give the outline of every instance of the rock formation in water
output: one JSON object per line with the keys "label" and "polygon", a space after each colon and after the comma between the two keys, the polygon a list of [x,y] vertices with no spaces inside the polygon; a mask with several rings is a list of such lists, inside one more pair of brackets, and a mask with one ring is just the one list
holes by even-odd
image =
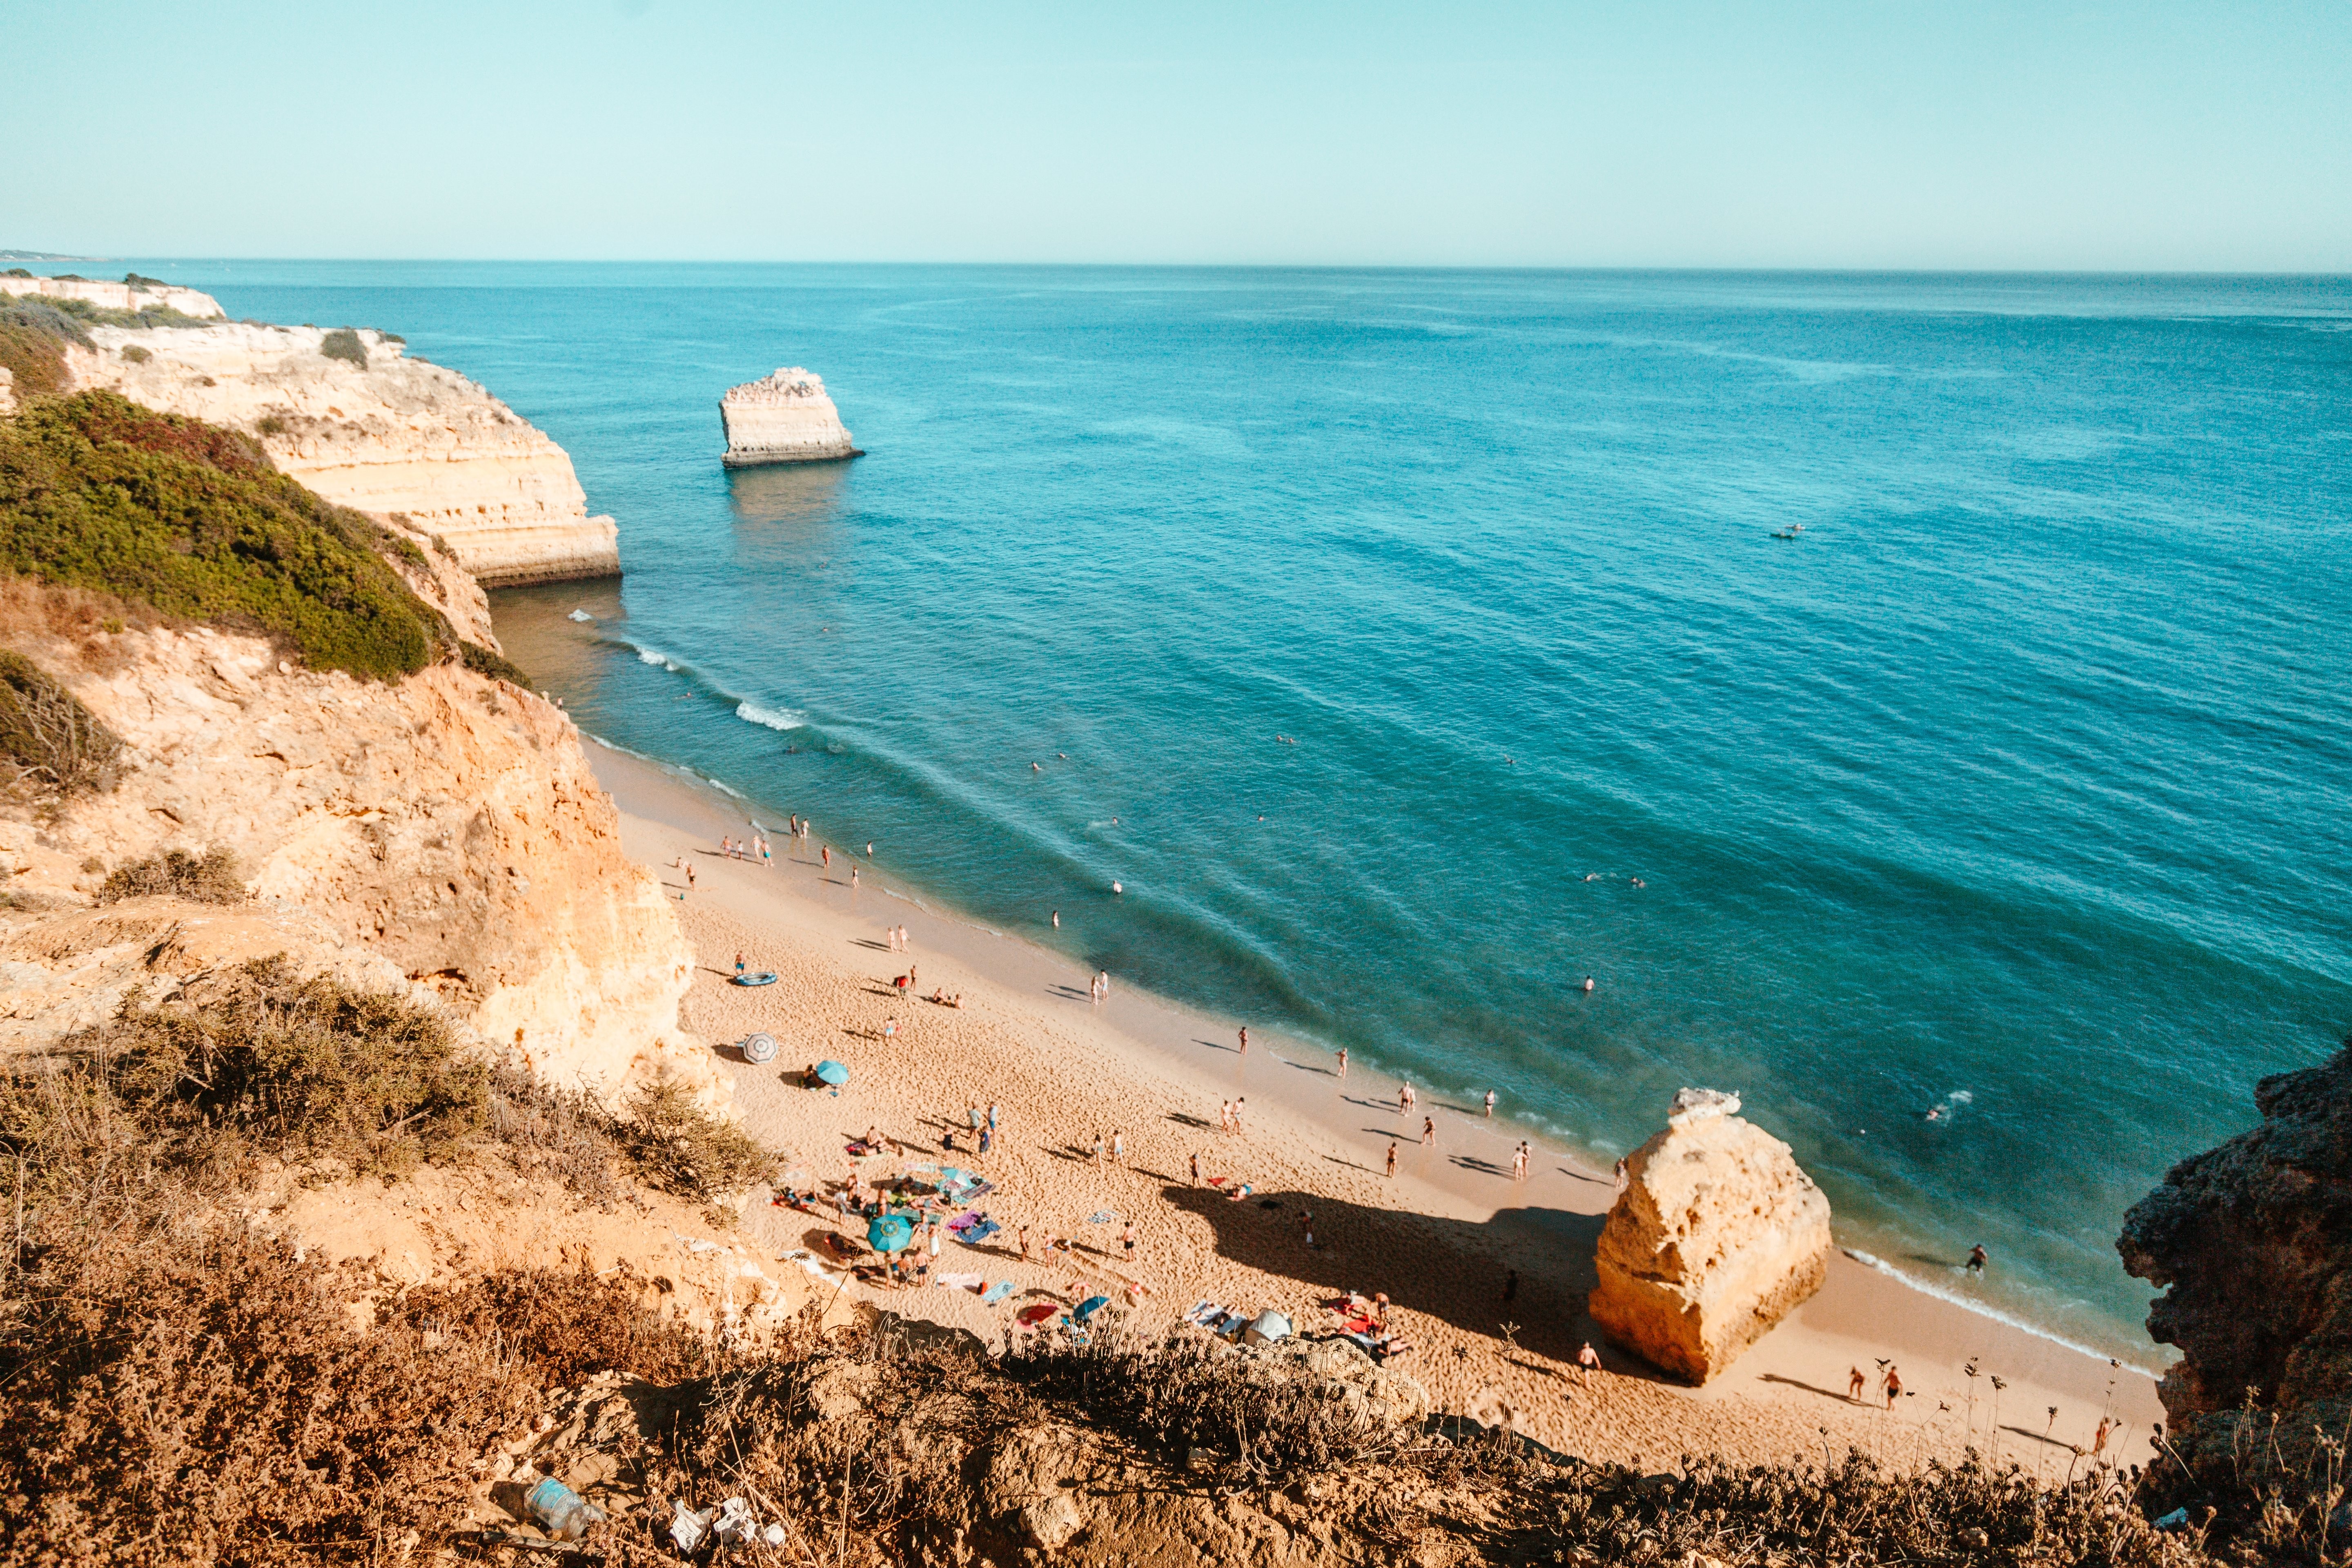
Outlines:
{"label": "rock formation in water", "polygon": [[200,291],[135,277],[119,282],[68,277],[60,278],[0,275],[0,295],[38,299],[79,300],[104,310],[138,311],[166,310],[197,320],[224,318],[226,312],[214,298]]}
{"label": "rock formation in water", "polygon": [[2195,1464],[2227,1453],[2241,1408],[2252,1400],[2256,1426],[2266,1429],[2276,1415],[2285,1451],[2308,1450],[2313,1425],[2340,1437],[2352,1415],[2352,1040],[2322,1066],[2263,1078],[2254,1092],[2263,1125],[2171,1168],[2161,1185],[2127,1211],[2117,1246],[2127,1270],[2166,1289],[2153,1303],[2147,1327],[2154,1339],[2179,1346],[2184,1354],[2159,1384],[2175,1447]]}
{"label": "rock formation in water", "polygon": [[763,379],[733,387],[719,404],[728,444],[723,462],[730,467],[834,460],[859,456],[819,377],[799,367],[787,367]]}
{"label": "rock formation in water", "polygon": [[[403,531],[428,560],[420,591],[487,647],[487,615],[464,601],[479,588],[617,575],[617,528],[611,517],[591,517],[571,460],[560,447],[476,383],[450,370],[407,357],[399,340],[376,332],[225,322],[203,329],[92,327],[95,351],[73,348],[66,355],[77,388],[105,387],[148,406],[238,429],[257,437],[277,467],[320,495]],[[448,556],[461,574],[437,567]]]}
{"label": "rock formation in water", "polygon": [[1720,1372],[1819,1288],[1826,1277],[1832,1244],[1828,1199],[1794,1161],[1789,1146],[1738,1117],[1738,1098],[1687,1088],[1676,1095],[1668,1126],[1627,1159],[1628,1185],[1610,1211],[1595,1257],[1599,1283],[1590,1297],[1590,1314],[1611,1337],[1652,1363],[1696,1384]]}

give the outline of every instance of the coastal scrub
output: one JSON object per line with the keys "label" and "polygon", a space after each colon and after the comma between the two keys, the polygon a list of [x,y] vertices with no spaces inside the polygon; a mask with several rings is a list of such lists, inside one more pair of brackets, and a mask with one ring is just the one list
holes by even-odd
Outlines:
{"label": "coastal scrub", "polygon": [[423,668],[436,656],[446,629],[378,552],[380,529],[367,519],[325,501],[270,468],[257,446],[236,433],[139,407],[111,392],[89,392],[33,405],[0,430],[0,570],[140,601],[168,616],[264,632],[315,667],[374,679],[395,679]]}

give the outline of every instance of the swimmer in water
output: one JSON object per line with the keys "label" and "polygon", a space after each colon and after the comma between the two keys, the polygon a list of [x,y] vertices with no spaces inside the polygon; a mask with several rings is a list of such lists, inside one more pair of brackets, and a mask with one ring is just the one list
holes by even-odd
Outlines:
{"label": "swimmer in water", "polygon": [[1042,772],[1042,766],[1039,763],[1033,762],[1032,766],[1034,772]]}
{"label": "swimmer in water", "polygon": [[1589,975],[1584,978],[1581,986],[1581,990],[1587,993],[1592,992],[1595,988],[1594,978]]}
{"label": "swimmer in water", "polygon": [[1637,888],[1646,888],[1646,882],[1639,877],[1634,877],[1630,879],[1632,885]]}
{"label": "swimmer in water", "polygon": [[1582,879],[1586,883],[1599,879],[1600,873],[1589,873]]}
{"label": "swimmer in water", "polygon": [[1051,918],[1053,928],[1058,930],[1061,924],[1057,910],[1053,911]]}

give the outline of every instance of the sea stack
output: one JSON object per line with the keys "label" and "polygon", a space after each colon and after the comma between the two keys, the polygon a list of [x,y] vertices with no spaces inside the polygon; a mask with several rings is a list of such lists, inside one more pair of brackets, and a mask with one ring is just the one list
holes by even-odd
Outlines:
{"label": "sea stack", "polygon": [[763,379],[732,387],[719,402],[728,446],[722,460],[728,468],[825,461],[860,457],[819,376],[800,367],[786,367]]}
{"label": "sea stack", "polygon": [[1674,1097],[1667,1128],[1644,1143],[1626,1162],[1627,1184],[1609,1214],[1596,1252],[1599,1283],[1588,1301],[1591,1317],[1614,1340],[1659,1368],[1699,1384],[1723,1370],[1820,1288],[1825,1279],[1832,1245],[1829,1202],[1782,1142],[1739,1118],[1737,1096],[1685,1088]]}

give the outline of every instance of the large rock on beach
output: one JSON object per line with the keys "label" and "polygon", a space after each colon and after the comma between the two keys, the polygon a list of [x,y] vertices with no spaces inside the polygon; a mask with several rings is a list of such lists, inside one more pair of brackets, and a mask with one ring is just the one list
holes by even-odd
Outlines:
{"label": "large rock on beach", "polygon": [[723,459],[727,467],[825,461],[859,456],[820,377],[800,367],[785,367],[764,378],[734,387],[725,394],[719,405],[728,445]]}
{"label": "large rock on beach", "polygon": [[2352,1417],[2352,1040],[2324,1065],[2263,1078],[2254,1092],[2263,1125],[2172,1167],[2161,1185],[2127,1211],[2117,1245],[2127,1270],[2167,1289],[2151,1306],[2147,1331],[2184,1352],[2158,1389],[2172,1424],[2171,1447],[2195,1463],[2226,1458],[2240,1412],[2250,1408],[2267,1456],[2273,1417],[2290,1468],[2308,1447],[2312,1427],[2339,1435]]}
{"label": "large rock on beach", "polygon": [[1829,1202],[1782,1142],[1738,1117],[1737,1097],[1686,1089],[1676,1095],[1668,1126],[1627,1160],[1628,1184],[1607,1216],[1596,1254],[1599,1284],[1590,1297],[1590,1313],[1610,1337],[1661,1369],[1699,1384],[1721,1371],[1820,1288],[1826,1276],[1832,1245]]}

